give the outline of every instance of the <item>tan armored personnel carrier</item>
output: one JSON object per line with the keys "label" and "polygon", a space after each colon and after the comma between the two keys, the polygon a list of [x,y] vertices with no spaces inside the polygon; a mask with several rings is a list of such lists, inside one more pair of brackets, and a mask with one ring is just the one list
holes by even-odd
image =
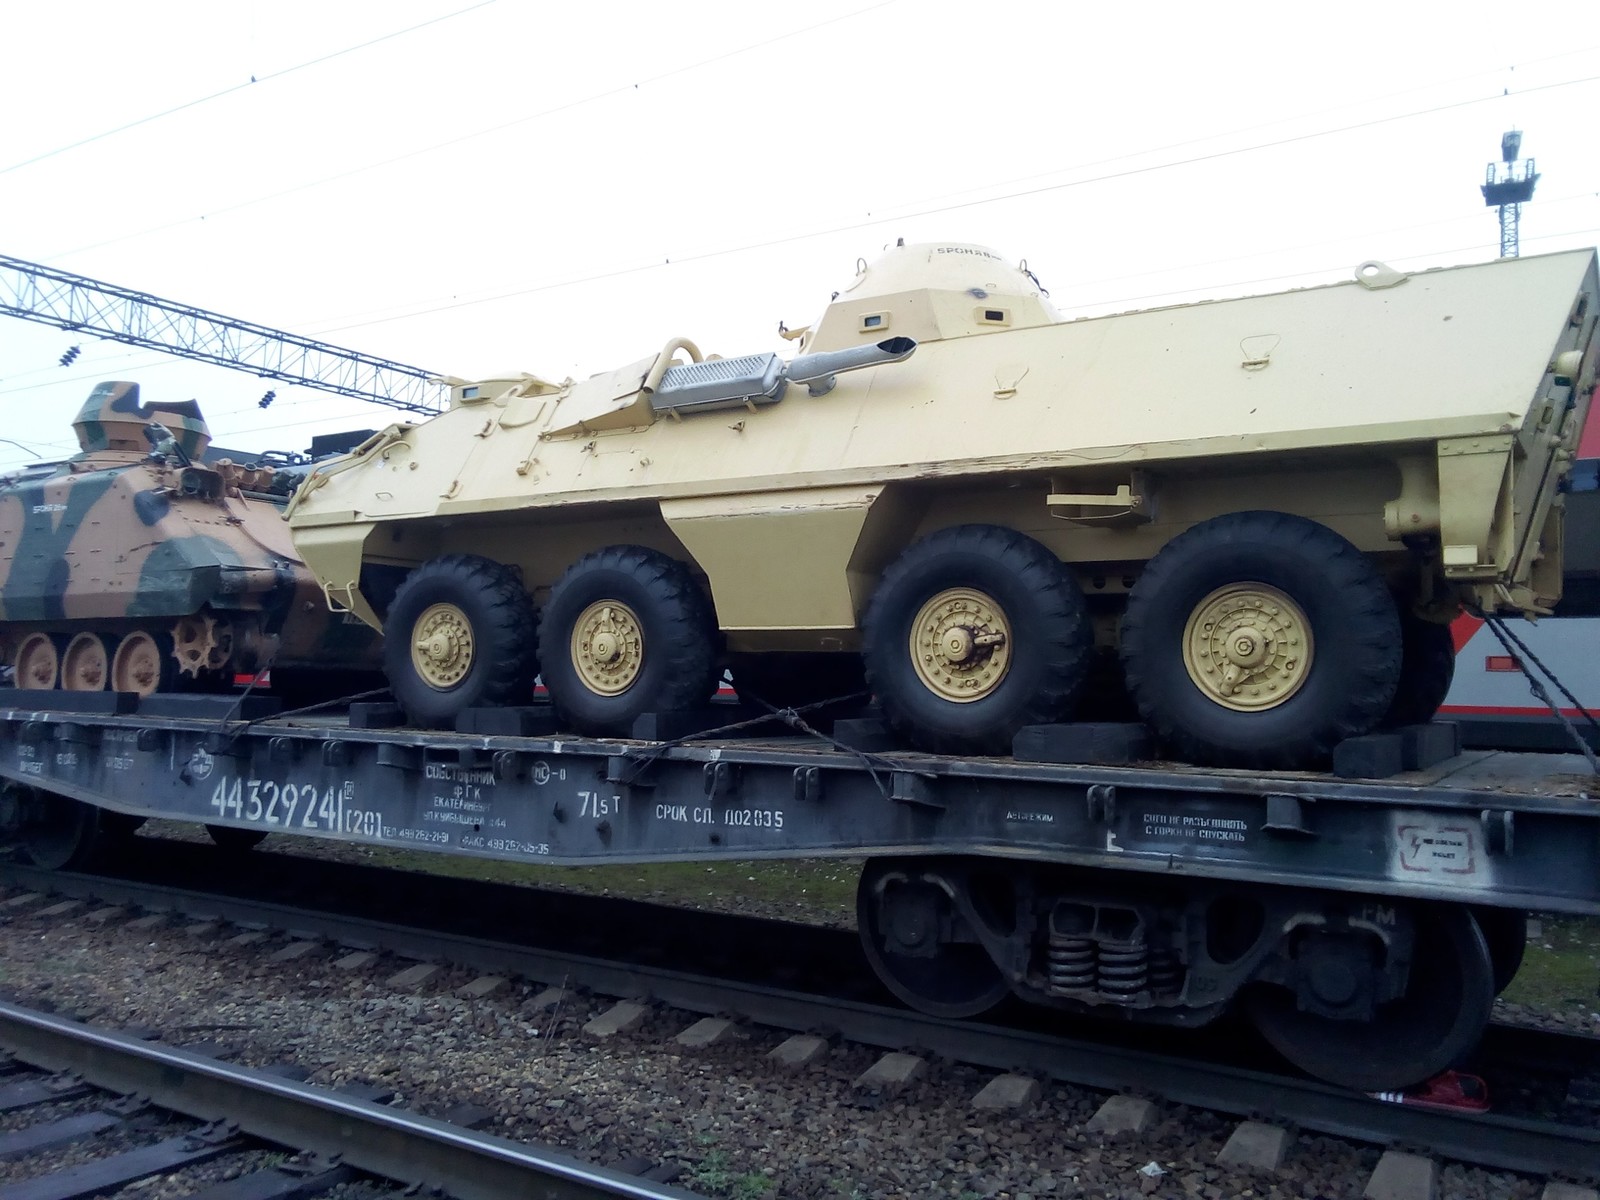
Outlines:
{"label": "tan armored personnel carrier", "polygon": [[376,669],[377,640],[368,628],[327,610],[318,586],[296,557],[281,515],[294,476],[229,461],[205,462],[210,433],[195,401],[141,404],[138,384],[107,381],[96,386],[73,423],[81,452],[64,463],[39,465],[0,479],[0,648],[19,688],[137,692],[231,688],[236,673],[272,666],[274,688],[301,700],[314,693],[353,691],[348,674]]}
{"label": "tan armored personnel carrier", "polygon": [[453,409],[422,425],[394,425],[312,476],[290,509],[295,543],[332,601],[386,632],[386,673],[414,721],[444,725],[465,707],[522,700],[536,671],[575,732],[625,735],[635,715],[702,704],[726,661],[739,688],[778,705],[860,687],[859,665],[889,720],[917,745],[936,751],[1007,754],[1016,730],[1108,703],[1108,691],[1083,692],[1098,659],[1119,663],[1128,693],[1171,753],[1198,761],[1258,767],[1317,764],[1343,738],[1431,716],[1450,681],[1449,621],[1462,605],[1538,615],[1558,598],[1561,574],[1561,481],[1596,382],[1597,265],[1590,250],[1410,274],[1369,262],[1341,285],[1063,322],[1029,271],[978,245],[899,245],[859,272],[800,338],[798,357],[706,358],[685,338],[613,372],[558,384],[528,374],[455,387]]}

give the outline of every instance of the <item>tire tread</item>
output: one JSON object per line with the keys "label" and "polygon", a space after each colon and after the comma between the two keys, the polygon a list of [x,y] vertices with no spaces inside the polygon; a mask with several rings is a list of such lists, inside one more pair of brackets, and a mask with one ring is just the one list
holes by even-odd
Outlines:
{"label": "tire tread", "polygon": [[[914,744],[943,753],[1008,754],[1017,727],[1058,721],[1068,716],[1086,677],[1095,642],[1086,606],[1066,566],[1038,541],[1003,526],[971,524],[938,530],[910,547],[885,571],[863,620],[867,685],[880,702],[889,724]],[[995,726],[963,732],[925,730],[910,712],[895,702],[892,661],[899,648],[884,643],[896,640],[884,628],[897,617],[883,597],[892,597],[927,560],[943,555],[965,555],[1008,569],[1038,604],[1042,627],[1062,630],[1064,635],[1027,650],[1042,660],[1041,685],[1025,700],[1013,718]]]}
{"label": "tire tread", "polygon": [[[588,553],[572,563],[552,587],[551,600],[540,615],[538,633],[544,661],[553,662],[552,655],[566,655],[565,645],[546,646],[553,632],[547,627],[553,610],[559,612],[560,598],[575,580],[592,573],[610,571],[626,576],[650,595],[666,614],[666,629],[652,631],[651,643],[665,646],[660,685],[647,711],[669,711],[702,707],[715,689],[718,653],[715,617],[710,602],[685,565],[656,550],[634,545],[613,545]],[[629,731],[614,723],[586,719],[558,697],[548,678],[545,683],[560,714],[582,732],[590,735],[625,734]],[[555,640],[562,643],[571,633],[563,629]]]}
{"label": "tire tread", "polygon": [[[1399,680],[1400,662],[1394,650],[1399,634],[1394,601],[1383,580],[1364,554],[1338,533],[1305,518],[1274,511],[1247,511],[1227,514],[1193,526],[1167,543],[1145,567],[1129,597],[1120,632],[1125,679],[1143,717],[1160,739],[1185,760],[1254,769],[1298,769],[1327,758],[1340,741],[1372,731],[1387,714]],[[1266,546],[1323,563],[1327,584],[1344,599],[1344,616],[1358,631],[1351,653],[1367,664],[1361,674],[1366,686],[1351,695],[1343,715],[1294,743],[1224,751],[1180,725],[1159,697],[1165,665],[1148,627],[1151,606],[1200,547],[1213,551],[1221,546]]]}
{"label": "tire tread", "polygon": [[[482,629],[474,629],[474,640],[486,655],[486,674],[478,684],[469,707],[496,707],[519,700],[519,693],[530,688],[536,671],[534,606],[515,569],[483,556],[455,553],[432,558],[410,573],[398,589],[388,611],[402,611],[411,593],[435,580],[445,580],[481,598],[488,617]],[[403,687],[396,687],[396,674],[409,672],[409,640],[390,637],[386,628],[384,667],[396,697],[414,723],[438,726],[444,719],[437,713],[423,713],[416,702],[407,703]]]}

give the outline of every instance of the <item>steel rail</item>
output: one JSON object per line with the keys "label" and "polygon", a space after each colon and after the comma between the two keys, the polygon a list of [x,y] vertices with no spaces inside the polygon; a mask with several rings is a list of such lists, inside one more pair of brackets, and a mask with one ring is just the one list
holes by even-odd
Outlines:
{"label": "steel rail", "polygon": [[1600,1176],[1600,1130],[1500,1115],[1437,1111],[1389,1103],[1317,1081],[1025,1030],[936,1018],[901,1009],[521,946],[179,889],[0,864],[0,880],[77,898],[158,909],[167,908],[246,925],[271,925],[305,935],[383,949],[407,958],[441,960],[497,974],[513,974],[621,997],[642,997],[692,1012],[732,1016],[792,1032],[825,1030],[849,1041],[886,1049],[918,1048],[951,1060],[1043,1077],[1093,1089],[1145,1092],[1176,1103],[1247,1118],[1261,1114],[1303,1129],[1370,1143],[1419,1145],[1463,1163],[1532,1174],[1573,1173]]}
{"label": "steel rail", "polygon": [[104,1090],[147,1095],[156,1105],[209,1122],[230,1122],[253,1137],[297,1149],[340,1156],[344,1163],[375,1175],[414,1184],[438,1186],[460,1200],[501,1200],[509,1195],[549,1200],[703,1200],[692,1193],[587,1164],[565,1154],[477,1132],[189,1052],[155,1044],[0,1002],[0,1043],[18,1060],[53,1071],[71,1071]]}

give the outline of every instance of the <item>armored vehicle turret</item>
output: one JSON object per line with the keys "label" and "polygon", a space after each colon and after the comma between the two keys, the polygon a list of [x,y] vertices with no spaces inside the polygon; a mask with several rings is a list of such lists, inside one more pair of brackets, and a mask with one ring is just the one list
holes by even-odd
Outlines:
{"label": "armored vehicle turret", "polygon": [[338,694],[342,673],[376,668],[378,638],[355,619],[330,614],[317,585],[295,554],[281,513],[296,477],[270,467],[206,460],[211,434],[195,401],[141,404],[137,383],[107,382],[96,386],[73,423],[81,451],[66,462],[34,466],[0,479],[0,643],[17,687],[139,693],[230,687],[237,673],[272,667],[274,685],[287,692],[313,678]]}
{"label": "armored vehicle turret", "polygon": [[1019,729],[1109,707],[1122,687],[1172,755],[1241,767],[1298,767],[1324,762],[1339,741],[1380,727],[1428,720],[1450,682],[1449,620],[1466,604],[1490,612],[1545,613],[1560,594],[1562,479],[1596,382],[1597,275],[1590,250],[1407,274],[1370,261],[1344,284],[1063,322],[1030,271],[979,245],[898,245],[867,265],[800,336],[797,357],[708,358],[683,337],[631,364],[578,382],[524,375],[456,386],[451,409],[423,425],[396,424],[312,475],[290,508],[295,544],[333,602],[386,633],[385,668],[397,697],[417,723],[449,724],[464,708],[519,700],[536,670],[574,732],[625,736],[638,715],[703,704],[725,663],[741,690],[780,705],[841,691],[871,690],[889,721],[919,748],[1005,755]]}

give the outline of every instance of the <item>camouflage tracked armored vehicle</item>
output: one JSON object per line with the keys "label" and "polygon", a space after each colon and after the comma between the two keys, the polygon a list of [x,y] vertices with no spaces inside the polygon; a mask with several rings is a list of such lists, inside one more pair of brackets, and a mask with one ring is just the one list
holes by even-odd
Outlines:
{"label": "camouflage tracked armored vehicle", "polygon": [[922,748],[1006,754],[1019,727],[1065,718],[1107,658],[1168,751],[1200,762],[1290,767],[1322,762],[1340,739],[1431,716],[1450,681],[1449,619],[1462,607],[1541,614],[1558,598],[1561,573],[1561,480],[1594,388],[1599,297],[1592,251],[1408,274],[1368,262],[1345,284],[1063,323],[1029,272],[976,245],[896,246],[834,298],[787,365],[771,354],[707,360],[683,338],[626,367],[576,383],[519,376],[457,387],[452,410],[420,426],[395,425],[310,477],[290,508],[296,546],[335,603],[385,631],[391,686],[417,722],[446,724],[459,710],[521,695],[536,668],[573,729],[588,734],[626,733],[638,713],[701,704],[725,655],[737,684],[779,704],[849,683],[857,662],[890,721]]}
{"label": "camouflage tracked armored vehicle", "polygon": [[375,668],[378,638],[352,619],[329,614],[318,586],[295,555],[281,513],[293,477],[265,467],[202,461],[211,437],[194,401],[141,405],[137,384],[108,382],[97,385],[74,422],[81,452],[63,464],[42,464],[0,480],[0,644],[18,687],[138,693],[231,686],[236,673],[272,665],[275,686],[298,695],[320,679],[337,692],[342,678],[326,674]]}

